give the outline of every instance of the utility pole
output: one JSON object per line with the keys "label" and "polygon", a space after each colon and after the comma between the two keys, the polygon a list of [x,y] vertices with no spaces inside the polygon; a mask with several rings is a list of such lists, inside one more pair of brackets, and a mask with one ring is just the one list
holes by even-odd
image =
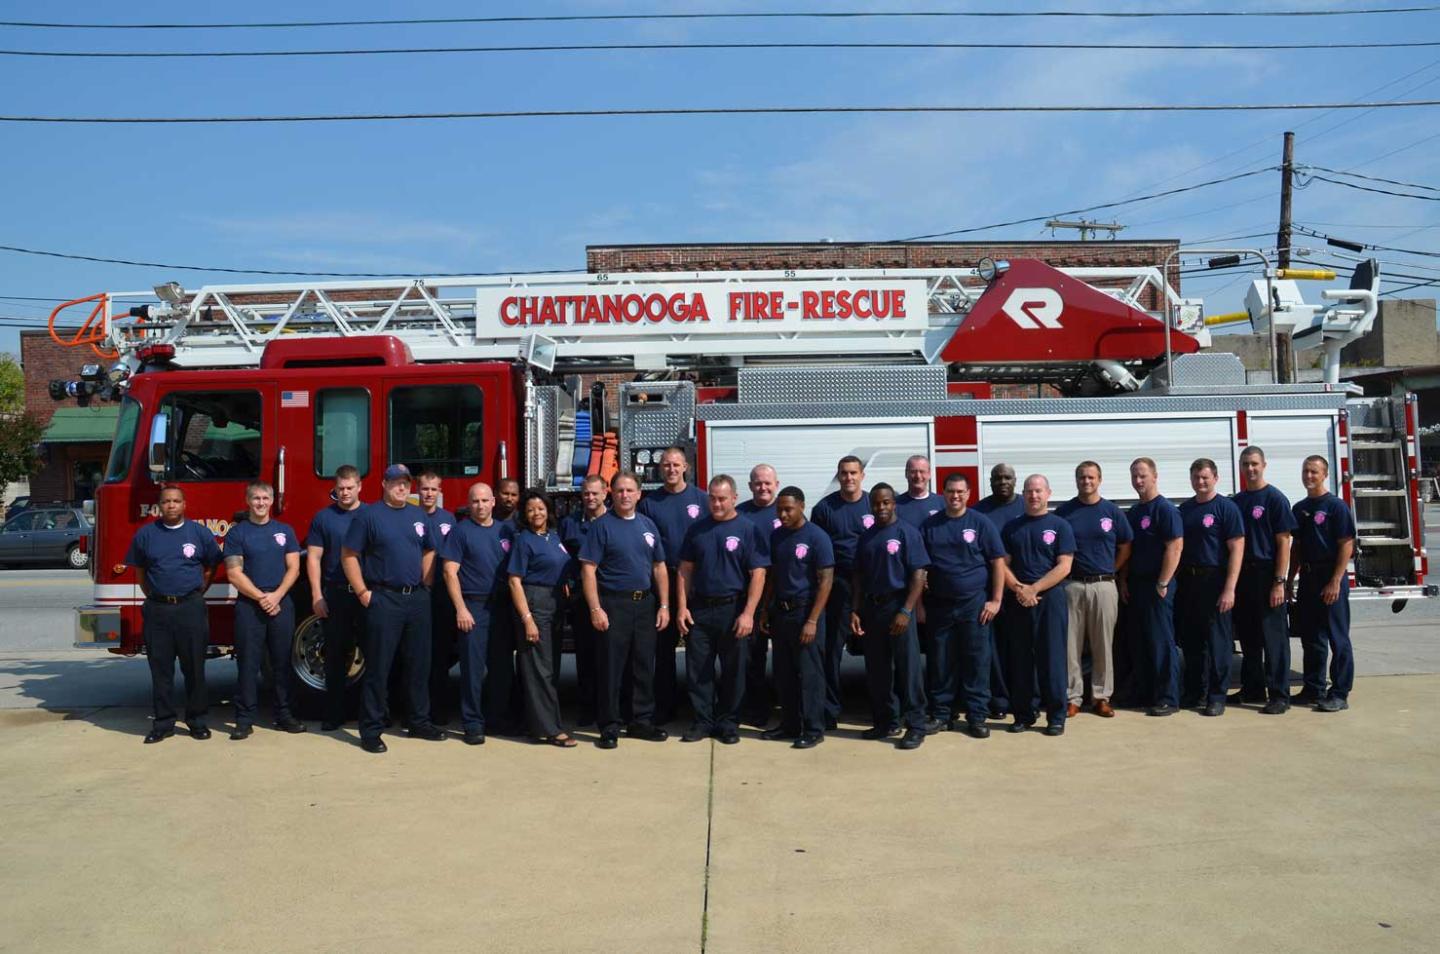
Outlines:
{"label": "utility pole", "polygon": [[[1294,133],[1286,130],[1283,140],[1281,179],[1280,215],[1277,236],[1277,267],[1282,269],[1290,267],[1292,235],[1292,193]],[[1274,373],[1276,383],[1293,383],[1295,377],[1292,341],[1290,333],[1278,333],[1276,347],[1276,366]]]}
{"label": "utility pole", "polygon": [[1114,222],[1106,223],[1089,220],[1068,220],[1050,219],[1044,225],[1050,229],[1053,236],[1057,229],[1074,229],[1079,231],[1079,241],[1087,241],[1094,237],[1101,231],[1109,231],[1109,237],[1113,240],[1118,232],[1127,227],[1122,224]]}

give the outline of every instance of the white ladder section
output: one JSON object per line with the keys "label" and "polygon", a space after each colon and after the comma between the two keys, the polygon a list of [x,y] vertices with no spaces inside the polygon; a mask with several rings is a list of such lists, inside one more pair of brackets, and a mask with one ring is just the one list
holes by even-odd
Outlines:
{"label": "white ladder section", "polygon": [[[145,318],[112,319],[106,329],[108,341],[133,368],[137,349],[150,344],[173,344],[176,364],[183,367],[244,367],[257,365],[268,342],[292,335],[343,337],[389,334],[403,341],[418,361],[509,360],[523,357],[541,335],[546,359],[581,369],[588,362],[628,360],[638,369],[665,368],[708,359],[737,365],[793,356],[933,361],[986,286],[973,269],[874,269],[558,274],[383,279],[285,284],[209,285],[189,293],[174,285],[151,292],[110,292],[110,298],[153,301]],[[1147,289],[1165,303],[1178,300],[1156,267],[1058,269],[1163,322],[1165,313],[1144,308]],[[803,321],[829,303],[865,292],[865,311],[893,306],[892,294],[903,294],[908,306],[903,320]],[[707,304],[707,322],[677,320],[668,303],[675,294],[683,312],[698,298]],[[627,308],[642,315],[628,323],[607,320]],[[644,313],[647,308],[666,311],[660,319]]]}

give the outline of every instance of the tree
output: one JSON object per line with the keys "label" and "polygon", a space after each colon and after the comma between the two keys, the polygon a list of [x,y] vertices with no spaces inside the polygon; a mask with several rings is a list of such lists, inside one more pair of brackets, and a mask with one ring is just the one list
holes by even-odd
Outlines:
{"label": "tree", "polygon": [[27,478],[41,468],[43,462],[37,452],[37,446],[43,435],[44,428],[37,418],[27,413],[0,415],[0,492],[10,482]]}
{"label": "tree", "polygon": [[22,368],[14,356],[8,353],[0,355],[0,418],[24,412],[24,380]]}

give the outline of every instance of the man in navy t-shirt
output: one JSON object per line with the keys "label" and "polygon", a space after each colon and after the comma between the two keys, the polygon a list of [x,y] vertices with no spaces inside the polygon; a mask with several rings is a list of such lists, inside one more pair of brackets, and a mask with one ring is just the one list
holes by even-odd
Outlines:
{"label": "man in navy t-shirt", "polygon": [[655,636],[670,624],[669,583],[665,546],[658,526],[636,510],[640,497],[639,477],[624,471],[611,479],[612,509],[595,520],[580,550],[582,588],[597,638],[597,721],[600,731],[599,748],[615,749],[622,724],[622,680],[628,686],[630,697],[628,736],[648,741],[664,741],[669,734],[655,723]]}
{"label": "man in navy t-shirt", "polygon": [[[769,561],[767,532],[735,511],[736,491],[733,479],[723,473],[710,480],[708,506],[710,516],[692,525],[682,544],[677,614],[680,632],[686,639],[686,673],[694,719],[681,741],[693,742],[713,736],[725,744],[737,744],[740,705],[743,700],[746,656]],[[718,660],[721,674],[718,699],[715,690],[715,667]]]}
{"label": "man in navy t-shirt", "polygon": [[386,693],[396,654],[403,653],[410,708],[410,737],[438,742],[446,736],[430,722],[429,689],[431,603],[423,583],[433,573],[434,545],[423,510],[408,502],[412,479],[408,466],[393,463],[383,472],[381,501],[362,508],[350,524],[343,544],[342,564],[348,582],[367,611],[366,669],[363,687],[360,727],[362,747],[368,752],[383,753],[387,748],[381,737],[386,717]]}
{"label": "man in navy t-shirt", "polygon": [[1078,714],[1084,695],[1082,656],[1088,645],[1092,663],[1091,694],[1095,714],[1107,718],[1115,715],[1110,700],[1115,687],[1112,642],[1119,609],[1119,598],[1115,578],[1129,557],[1132,531],[1119,507],[1100,496],[1101,468],[1096,461],[1084,461],[1075,468],[1077,496],[1059,507],[1055,514],[1070,523],[1075,538],[1076,550],[1066,590],[1068,610],[1067,667],[1067,717]]}
{"label": "man in navy t-shirt", "polygon": [[341,562],[343,543],[351,522],[360,509],[361,477],[354,465],[343,465],[336,471],[332,494],[335,502],[315,514],[306,537],[306,570],[312,598],[312,612],[323,621],[325,696],[322,731],[335,731],[343,725],[346,694],[356,649],[362,643],[365,624],[365,611],[345,576]]}
{"label": "man in navy t-shirt", "polygon": [[207,739],[212,735],[205,722],[208,704],[204,667],[209,641],[208,619],[204,595],[220,560],[220,551],[213,534],[206,528],[185,518],[186,501],[182,488],[171,486],[160,491],[160,519],[140,528],[131,543],[123,562],[135,569],[137,583],[146,598],[142,608],[143,630],[152,682],[153,723],[144,743],[156,743],[174,734],[176,718],[173,696],[174,671],[177,658],[186,684],[185,720],[192,738]]}
{"label": "man in navy t-shirt", "polygon": [[1181,558],[1185,530],[1178,511],[1158,490],[1158,472],[1153,458],[1135,458],[1130,467],[1131,484],[1139,499],[1125,514],[1134,538],[1129,559],[1122,569],[1120,595],[1127,605],[1126,630],[1130,642],[1132,663],[1132,693],[1136,701],[1147,707],[1147,716],[1164,717],[1176,713],[1179,696],[1180,659],[1175,637],[1174,607],[1176,590],[1174,580]]}
{"label": "man in navy t-shirt", "polygon": [[1038,474],[1027,477],[1024,486],[1025,513],[1006,524],[1001,533],[1007,552],[1005,572],[1006,597],[1000,618],[1007,655],[1007,678],[1015,720],[1008,732],[1026,732],[1037,719],[1033,707],[1036,689],[1047,716],[1046,735],[1058,736],[1064,733],[1066,718],[1066,652],[1069,609],[1064,591],[1076,548],[1070,523],[1046,511],[1051,492],[1047,477]]}
{"label": "man in navy t-shirt", "polygon": [[947,476],[944,486],[945,510],[927,519],[921,526],[921,535],[931,562],[925,604],[932,637],[927,658],[927,680],[931,722],[955,730],[960,724],[955,710],[964,707],[964,731],[976,739],[988,738],[990,731],[985,723],[989,713],[992,634],[993,620],[999,612],[1003,595],[1005,553],[997,527],[986,517],[967,507],[970,491],[969,479],[958,471]]}
{"label": "man in navy t-shirt", "polygon": [[[659,464],[663,487],[646,493],[638,505],[638,513],[654,522],[659,531],[667,561],[667,573],[670,589],[662,601],[675,606],[680,554],[686,532],[708,512],[707,494],[687,481],[688,459],[683,448],[671,447],[662,453]],[[655,723],[664,725],[674,718],[677,703],[676,652],[680,635],[672,617],[670,623],[657,635],[654,680]]]}
{"label": "man in navy t-shirt", "polygon": [[[973,509],[991,520],[999,532],[1008,522],[1024,513],[1024,501],[1016,492],[1016,473],[1012,466],[1002,462],[992,466],[989,478],[990,494],[973,505]],[[1010,696],[1006,684],[1006,643],[1001,637],[1000,626],[991,627],[992,644],[991,663],[991,717],[1000,717],[1010,710]]]}
{"label": "man in navy t-shirt", "polygon": [[[1310,456],[1302,464],[1302,480],[1308,495],[1294,506],[1293,513],[1297,523],[1287,585],[1293,590],[1294,577],[1299,573],[1296,627],[1300,636],[1303,653],[1304,686],[1294,701],[1313,704],[1318,711],[1334,712],[1346,709],[1354,678],[1354,663],[1350,635],[1348,564],[1354,552],[1356,525],[1348,504],[1329,492],[1329,466],[1324,457]],[[1325,673],[1327,651],[1333,655],[1328,688]]]}
{"label": "man in navy t-shirt", "polygon": [[836,475],[838,488],[815,504],[811,512],[811,521],[830,536],[836,563],[834,584],[824,619],[825,625],[826,729],[834,729],[841,713],[840,674],[845,643],[849,632],[849,620],[852,612],[851,581],[856,545],[861,534],[873,524],[875,519],[863,488],[864,472],[862,460],[853,455],[847,455],[838,461]]}
{"label": "man in navy t-shirt", "polygon": [[258,682],[262,659],[269,658],[274,696],[274,727],[292,733],[304,733],[307,727],[293,716],[291,705],[294,677],[291,658],[296,616],[289,594],[300,573],[299,545],[292,527],[271,517],[274,488],[264,481],[254,481],[246,487],[247,518],[231,526],[225,537],[224,560],[228,582],[238,591],[235,607],[235,653],[239,671],[235,705],[235,727],[229,739],[242,740],[252,735],[258,702]]}
{"label": "man in navy t-shirt", "polygon": [[456,648],[455,610],[444,585],[441,555],[446,539],[458,522],[454,513],[442,506],[442,479],[434,470],[425,470],[416,477],[416,494],[427,523],[427,529],[436,552],[431,578],[426,581],[431,597],[431,633],[430,698],[431,722],[438,726],[448,724],[453,704],[449,675]]}
{"label": "man in navy t-shirt", "polygon": [[874,725],[863,736],[869,739],[886,739],[895,734],[902,719],[906,730],[897,747],[908,751],[919,747],[927,735],[923,670],[914,615],[923,591],[930,561],[918,529],[896,518],[894,489],[887,483],[878,483],[869,494],[874,521],[857,542],[852,577],[853,607],[850,619],[851,631],[863,641],[867,684]]}
{"label": "man in navy t-shirt", "polygon": [[[596,711],[596,636],[590,621],[589,610],[578,585],[573,585],[568,613],[572,642],[574,647],[578,701],[577,726],[584,727],[594,724]],[[607,512],[606,503],[608,488],[605,479],[593,473],[583,480],[580,492],[581,507],[564,516],[560,525],[561,540],[573,561],[568,575],[574,582],[580,579],[579,553],[595,522]]]}
{"label": "man in navy t-shirt", "polygon": [[1265,714],[1283,714],[1289,707],[1290,641],[1284,585],[1288,572],[1291,542],[1296,523],[1289,499],[1265,479],[1266,459],[1262,448],[1250,444],[1240,456],[1240,468],[1247,487],[1232,497],[1241,515],[1245,532],[1245,548],[1233,612],[1233,629],[1242,649],[1241,688],[1229,697],[1229,703],[1258,703]]}
{"label": "man in navy t-shirt", "polygon": [[775,643],[775,676],[781,707],[780,725],[761,734],[767,740],[792,739],[794,748],[809,749],[822,742],[825,729],[825,696],[823,620],[834,579],[834,554],[829,535],[804,518],[804,491],[794,486],[783,488],[777,499],[777,512],[782,523],[769,540],[771,567],[766,576],[766,593],[762,600],[761,627],[769,629]]}
{"label": "man in navy t-shirt", "polygon": [[1185,659],[1180,703],[1182,707],[1197,706],[1207,717],[1224,715],[1233,647],[1231,615],[1245,544],[1244,526],[1236,504],[1217,492],[1218,472],[1215,461],[1202,457],[1193,462],[1189,471],[1195,495],[1178,507],[1184,528],[1184,543],[1179,570],[1180,584],[1176,607],[1179,641]]}
{"label": "man in navy t-shirt", "polygon": [[[741,709],[743,722],[763,729],[768,724],[773,699],[767,677],[768,634],[756,627],[749,639],[744,700]],[[765,539],[782,526],[777,513],[778,476],[773,465],[762,463],[751,468],[748,482],[751,498],[737,505],[737,512],[756,523]]]}
{"label": "man in navy t-shirt", "polygon": [[897,517],[919,528],[928,518],[945,510],[945,502],[941,495],[931,492],[931,465],[928,456],[916,454],[907,459],[905,473],[907,484],[906,492],[896,497]]}

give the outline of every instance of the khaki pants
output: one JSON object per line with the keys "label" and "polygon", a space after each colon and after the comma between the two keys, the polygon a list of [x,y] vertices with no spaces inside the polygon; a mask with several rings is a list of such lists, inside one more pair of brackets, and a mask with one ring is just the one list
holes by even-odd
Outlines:
{"label": "khaki pants", "polygon": [[1068,677],[1067,684],[1068,702],[1078,705],[1083,701],[1084,689],[1081,661],[1084,647],[1088,644],[1092,660],[1092,696],[1094,700],[1109,700],[1114,688],[1112,641],[1118,614],[1118,591],[1114,581],[1086,583],[1072,580],[1066,585],[1069,615],[1067,658]]}

